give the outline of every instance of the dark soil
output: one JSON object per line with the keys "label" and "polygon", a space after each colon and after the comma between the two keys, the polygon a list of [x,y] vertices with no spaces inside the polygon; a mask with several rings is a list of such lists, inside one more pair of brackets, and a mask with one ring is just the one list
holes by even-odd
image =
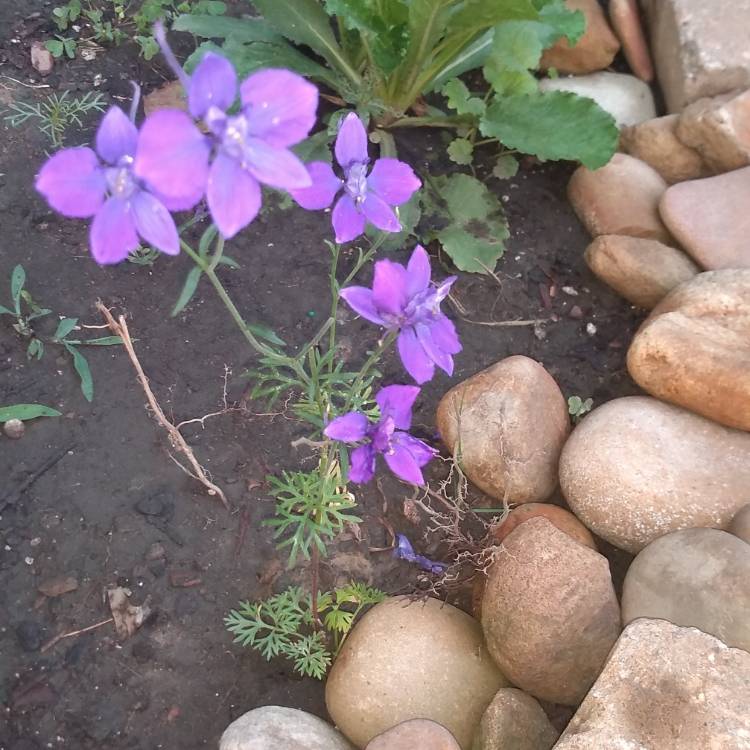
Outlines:
{"label": "dark soil", "polygon": [[[69,359],[51,344],[42,362],[27,362],[24,343],[0,317],[0,403],[37,402],[60,408],[65,417],[30,422],[22,440],[0,439],[0,750],[52,747],[135,749],[216,747],[221,732],[234,717],[260,704],[282,704],[325,715],[322,684],[298,677],[281,661],[266,662],[255,653],[233,645],[221,619],[239,600],[259,598],[308,577],[304,564],[290,571],[260,522],[274,514],[264,477],[309,463],[309,450],[290,445],[306,428],[283,413],[269,415],[262,404],[242,401],[247,384],[240,376],[254,361],[209,285],[202,286],[186,311],[174,320],[168,316],[191,264],[188,258],[160,258],[151,269],[128,264],[99,269],[86,252],[86,223],[53,215],[33,189],[33,176],[44,159],[45,139],[32,125],[16,130],[3,126],[0,155],[0,303],[8,305],[10,270],[22,262],[33,297],[59,314],[100,326],[94,303],[99,298],[117,313],[126,313],[141,361],[164,411],[177,422],[221,410],[226,370],[229,403],[241,407],[184,429],[189,442],[234,506],[230,513],[176,467],[167,454],[165,436],[144,407],[144,396],[121,347],[88,350],[95,386],[94,403],[85,402]],[[454,290],[470,321],[548,318],[542,328],[483,326],[456,318],[464,346],[453,380],[440,376],[425,388],[416,411],[418,430],[432,437],[436,402],[449,386],[506,356],[522,353],[543,362],[567,395],[591,396],[597,404],[635,391],[623,359],[639,315],[592,277],[581,257],[588,238],[564,198],[570,166],[525,164],[516,179],[491,182],[505,203],[512,230],[508,252],[498,265],[497,278],[462,275]],[[270,210],[229,246],[242,268],[222,275],[248,320],[268,322],[294,347],[308,339],[326,315],[329,217],[322,213]],[[44,90],[21,85],[40,81],[28,64],[28,40],[48,36],[50,3],[0,1],[0,104],[38,99],[53,90],[89,91],[100,74],[99,88],[113,101],[125,101],[133,78],[150,91],[168,77],[156,64],[144,63],[130,45],[107,51],[95,60],[58,63]],[[407,487],[383,477],[381,494],[373,484],[360,494],[363,539],[344,534],[321,570],[325,585],[362,578],[392,593],[420,588],[420,572],[387,554],[368,551],[392,543],[387,525],[408,534],[422,552],[439,557],[441,549],[403,516]],[[103,590],[117,584],[131,587],[136,604],[149,597],[155,613],[133,637],[119,643],[111,624],[40,650],[55,635],[91,626],[110,617]],[[442,165],[443,141],[419,134],[400,142],[401,156],[416,166]],[[371,325],[349,316],[342,330],[356,361],[379,334]],[[78,589],[51,599],[37,592],[42,583],[62,575],[77,578]],[[386,382],[398,382],[403,375],[396,360],[385,363]],[[84,143],[92,132],[68,133],[68,145]],[[39,330],[50,337],[56,321],[51,315]],[[33,10],[42,12],[40,29],[34,18],[18,23]],[[623,562],[603,544],[619,572]]]}

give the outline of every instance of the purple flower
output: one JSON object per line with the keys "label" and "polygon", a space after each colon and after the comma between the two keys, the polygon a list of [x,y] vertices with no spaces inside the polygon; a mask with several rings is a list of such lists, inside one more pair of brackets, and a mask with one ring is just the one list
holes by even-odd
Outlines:
{"label": "purple flower", "polygon": [[397,545],[393,553],[395,558],[404,560],[416,564],[424,570],[435,574],[439,574],[444,572],[447,566],[439,562],[433,561],[426,557],[415,553],[411,543],[405,535],[401,534],[396,534]]}
{"label": "purple flower", "polygon": [[386,259],[376,262],[372,289],[357,286],[344,288],[340,294],[358,314],[370,321],[391,330],[399,329],[398,348],[403,365],[416,382],[420,384],[432,379],[436,365],[450,375],[453,371],[453,355],[462,350],[454,325],[440,310],[440,304],[447,295],[457,277],[450,277],[437,287],[430,285],[431,270],[429,258],[423,247],[417,245],[406,267]]}
{"label": "purple flower", "polygon": [[412,406],[420,391],[416,386],[393,385],[381,389],[375,398],[380,410],[380,420],[373,423],[362,413],[352,412],[333,419],[324,430],[324,434],[329,438],[351,444],[362,443],[352,452],[349,479],[356,483],[367,483],[374,475],[377,454],[382,454],[391,471],[404,481],[423,486],[424,480],[421,469],[437,453],[434,449],[406,432],[410,428]]}
{"label": "purple flower", "polygon": [[[189,110],[193,117],[202,119],[210,133],[208,140],[214,147],[214,157],[207,176],[206,199],[214,221],[225,239],[231,238],[257,216],[261,206],[261,183],[288,191],[308,187],[313,183],[305,165],[288,149],[306,138],[315,123],[318,100],[318,89],[299,75],[283,69],[268,69],[253,74],[239,85],[235,69],[227,59],[213,53],[205,55],[190,78],[182,71],[166,41],[163,28],[157,27],[156,35],[165,57],[187,90]],[[165,131],[162,159],[195,159],[195,154],[182,152],[178,155],[168,142],[171,134]],[[160,177],[167,178],[159,163],[149,164],[149,175],[153,177],[152,169],[161,171]],[[241,106],[237,112],[230,112],[237,98],[239,88]]]}
{"label": "purple flower", "polygon": [[333,209],[332,220],[337,243],[349,242],[362,234],[367,221],[384,231],[397,232],[402,229],[398,216],[392,207],[405,204],[422,184],[409,165],[392,158],[377,159],[368,175],[367,134],[363,123],[355,113],[350,113],[342,121],[335,145],[336,158],[344,173],[344,180],[337,177],[330,165],[324,162],[314,162],[308,165],[312,185],[308,188],[289,190],[292,196],[304,209],[315,210],[329,207],[343,187],[343,193]]}
{"label": "purple flower", "polygon": [[[68,217],[81,218],[94,217],[90,231],[91,252],[99,264],[110,264],[120,262],[139,245],[139,238],[166,254],[175,255],[179,253],[179,239],[177,229],[169,211],[192,208],[201,198],[203,192],[194,185],[201,180],[199,175],[184,180],[174,179],[165,183],[166,190],[161,190],[139,170],[139,164],[152,158],[155,145],[148,135],[139,134],[134,124],[117,106],[110,108],[101,122],[96,135],[96,151],[88,147],[64,149],[51,157],[42,167],[36,179],[36,188],[56,211]],[[192,138],[193,143],[202,141],[201,134],[184,113],[175,112],[173,120],[184,127],[183,138]]]}

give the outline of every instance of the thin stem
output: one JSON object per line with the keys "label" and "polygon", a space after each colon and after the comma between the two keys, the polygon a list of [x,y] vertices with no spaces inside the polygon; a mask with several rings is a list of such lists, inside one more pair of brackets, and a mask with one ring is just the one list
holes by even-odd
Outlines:
{"label": "thin stem", "polygon": [[350,409],[354,398],[358,393],[365,379],[370,371],[395,341],[398,334],[398,330],[391,330],[381,339],[378,345],[367,360],[358,374],[349,392],[347,399],[347,403],[344,411]]}

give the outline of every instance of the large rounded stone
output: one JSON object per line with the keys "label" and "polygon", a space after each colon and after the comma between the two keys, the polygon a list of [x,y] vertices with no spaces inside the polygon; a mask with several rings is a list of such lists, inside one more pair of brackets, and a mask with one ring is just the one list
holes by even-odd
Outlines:
{"label": "large rounded stone", "polygon": [[488,495],[512,504],[541,501],[550,496],[557,486],[557,468],[560,452],[570,429],[566,402],[557,384],[541,364],[525,356],[512,356],[501,361],[454,387],[440,401],[436,419],[439,432],[450,451],[459,459],[466,476]]}
{"label": "large rounded stone", "polygon": [[636,76],[646,82],[651,82],[654,77],[654,68],[647,40],[646,40],[636,0],[609,0],[608,9],[614,32],[621,41],[624,54],[628,63]]}
{"label": "large rounded stone", "polygon": [[392,727],[376,737],[366,746],[365,750],[417,750],[421,748],[432,750],[461,750],[452,734],[443,726],[435,722],[425,719],[412,719]]}
{"label": "large rounded stone", "polygon": [[639,553],[628,570],[623,586],[622,613],[625,624],[642,617],[667,620],[677,625],[697,628],[718,638],[728,645],[750,651],[750,546],[727,532],[714,529],[695,528],[673,532],[655,540]]}
{"label": "large rounded stone", "polygon": [[566,0],[565,5],[571,10],[583,12],[586,22],[585,32],[575,45],[571,46],[564,37],[543,53],[540,64],[541,69],[555,68],[561,73],[585,74],[602,70],[610,66],[620,47],[620,43],[610,27],[603,10],[597,0]]}
{"label": "large rounded stone", "polygon": [[737,537],[750,544],[750,504],[740,509],[735,515],[729,526],[728,531]]}
{"label": "large rounded stone", "polygon": [[264,706],[249,711],[231,723],[221,736],[219,750],[284,750],[294,748],[294,750],[352,750],[350,743],[330,725],[318,717],[297,709],[275,706]]}
{"label": "large rounded stone", "polygon": [[587,264],[596,275],[634,305],[648,309],[655,307],[672,289],[695,276],[700,270],[690,258],[681,251],[655,240],[616,235],[604,235],[599,237],[586,249],[584,257]]}
{"label": "large rounded stone", "polygon": [[514,688],[502,688],[497,694],[483,715],[474,743],[473,750],[551,750],[559,734],[549,721],[544,711],[536,700],[522,691]]}
{"label": "large rounded stone", "polygon": [[388,599],[372,608],[357,624],[346,640],[330,672],[326,686],[326,702],[330,715],[344,734],[359,747],[363,747],[374,737],[402,722],[417,718],[430,719],[448,728],[464,750],[469,750],[473,734],[485,709],[499,688],[508,684],[488,653],[477,621],[459,609],[432,598],[411,602],[406,596]]}
{"label": "large rounded stone", "polygon": [[568,705],[577,705],[594,682],[620,632],[620,613],[607,561],[604,557],[575,541],[542,517],[525,521],[506,538],[489,571],[482,606],[482,622],[488,649],[502,671],[514,684],[538,698]]}
{"label": "large rounded stone", "polygon": [[503,521],[490,528],[491,540],[499,545],[519,525],[533,518],[542,517],[551,522],[554,526],[582,544],[596,551],[596,545],[593,537],[590,532],[573,514],[561,507],[547,503],[528,503],[514,508]]}
{"label": "large rounded stone", "polygon": [[592,236],[597,237],[605,234],[630,236],[657,240],[666,244],[673,244],[672,237],[660,218],[658,205],[667,188],[666,182],[652,167],[636,158],[618,152],[605,167],[595,170],[579,167],[572,176],[567,189],[568,197],[578,217]]}
{"label": "large rounded stone", "polygon": [[650,394],[681,406],[728,426],[750,431],[750,269],[735,269],[700,274],[674,290],[655,309],[634,337],[627,358],[628,370],[635,381]]}
{"label": "large rounded stone", "polygon": [[554,750],[750,750],[750,655],[742,650],[729,648],[717,639],[694,628],[682,628],[662,620],[640,619],[628,625],[615,646],[602,673],[568,725]]}
{"label": "large rounded stone", "polygon": [[613,400],[591,412],[576,428],[563,450],[560,465],[561,487],[571,509],[589,529],[615,546],[635,554],[654,539],[675,530],[694,527],[727,527],[737,509],[750,502],[750,434],[730,429],[684,410],[649,397],[636,396]]}

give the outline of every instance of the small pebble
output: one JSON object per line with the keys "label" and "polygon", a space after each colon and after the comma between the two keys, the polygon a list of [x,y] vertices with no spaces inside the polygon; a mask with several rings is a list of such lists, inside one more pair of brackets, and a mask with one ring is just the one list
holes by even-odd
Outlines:
{"label": "small pebble", "polygon": [[586,324],[586,331],[589,336],[594,336],[597,332],[597,326],[590,322]]}
{"label": "small pebble", "polygon": [[568,315],[571,319],[578,320],[583,319],[583,312],[580,306],[575,305],[568,311]]}
{"label": "small pebble", "polygon": [[562,286],[562,291],[566,294],[570,296],[578,296],[578,291],[574,288],[570,286]]}
{"label": "small pebble", "polygon": [[20,419],[12,419],[5,422],[3,426],[3,430],[6,436],[12,439],[18,439],[22,438],[25,432],[25,425]]}

